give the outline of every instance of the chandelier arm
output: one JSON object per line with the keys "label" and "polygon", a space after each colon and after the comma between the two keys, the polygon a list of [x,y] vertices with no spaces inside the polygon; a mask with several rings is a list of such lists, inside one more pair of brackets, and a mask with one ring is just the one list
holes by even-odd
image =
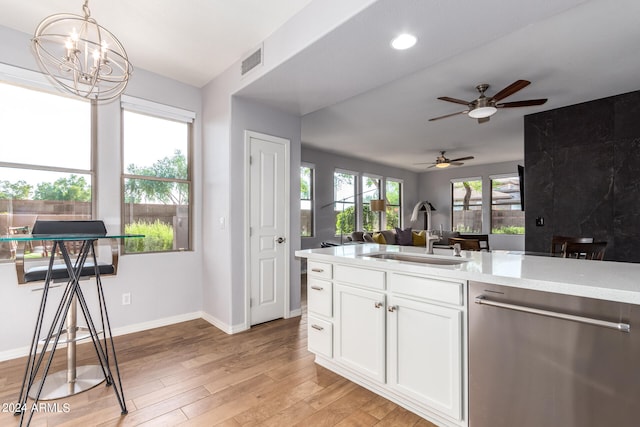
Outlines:
{"label": "chandelier arm", "polygon": [[100,26],[96,20],[91,18],[87,0],[85,0],[83,6],[84,16],[69,14],[58,14],[47,17],[37,27],[32,42],[33,51],[39,66],[52,80],[58,87],[79,97],[99,101],[108,101],[118,97],[126,87],[133,69],[124,48],[118,39],[104,27]]}

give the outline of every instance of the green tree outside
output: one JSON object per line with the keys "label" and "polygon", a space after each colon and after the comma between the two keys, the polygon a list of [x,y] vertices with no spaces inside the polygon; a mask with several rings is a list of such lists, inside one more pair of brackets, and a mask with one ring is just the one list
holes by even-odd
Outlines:
{"label": "green tree outside", "polygon": [[[125,181],[125,203],[160,202],[166,204],[171,204],[182,205],[188,203],[189,188],[187,184],[168,181],[161,181],[149,179],[137,178],[130,178]],[[187,161],[186,156],[182,154],[180,150],[175,150],[173,157],[166,157],[157,161],[151,166],[146,166],[140,167],[133,164],[128,165],[127,169],[127,173],[132,175],[176,179],[187,179]]]}
{"label": "green tree outside", "polygon": [[87,202],[91,201],[91,188],[84,177],[72,174],[67,178],[60,178],[52,183],[45,182],[37,184],[34,196],[34,200],[70,200],[74,201]]}
{"label": "green tree outside", "polygon": [[4,180],[0,182],[0,199],[28,200],[32,191],[32,185],[28,184],[25,180],[20,180],[14,183]]}

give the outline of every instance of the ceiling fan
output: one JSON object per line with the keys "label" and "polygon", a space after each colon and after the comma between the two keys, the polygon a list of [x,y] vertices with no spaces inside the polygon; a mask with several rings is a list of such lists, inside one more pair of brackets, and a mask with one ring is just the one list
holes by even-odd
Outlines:
{"label": "ceiling fan", "polygon": [[416,163],[413,165],[422,165],[427,164],[432,165],[427,168],[439,167],[437,168],[445,168],[451,166],[449,165],[459,166],[463,165],[462,161],[474,159],[474,156],[470,156],[453,159],[449,159],[445,157],[445,151],[441,151],[441,155],[436,157],[436,161],[431,163]]}
{"label": "ceiling fan", "polygon": [[472,101],[466,101],[449,97],[438,97],[438,99],[458,104],[466,105],[468,108],[462,111],[442,116],[429,119],[429,121],[433,121],[461,114],[466,114],[470,117],[478,120],[478,123],[484,123],[489,121],[491,116],[497,112],[497,109],[543,105],[548,99],[535,99],[511,102],[497,103],[505,98],[514,94],[529,85],[531,82],[524,80],[517,80],[491,97],[485,96],[485,91],[489,88],[489,84],[479,84],[476,88],[480,94],[478,98]]}

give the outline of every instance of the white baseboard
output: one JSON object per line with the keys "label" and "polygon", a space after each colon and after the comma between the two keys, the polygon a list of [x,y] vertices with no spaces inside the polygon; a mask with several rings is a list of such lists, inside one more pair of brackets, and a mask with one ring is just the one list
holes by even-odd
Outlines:
{"label": "white baseboard", "polygon": [[250,329],[250,327],[243,323],[244,324],[233,325],[229,325],[213,316],[207,313],[203,312],[201,314],[202,318],[215,327],[219,329],[228,334],[233,334],[244,331]]}
{"label": "white baseboard", "polygon": [[[117,336],[139,332],[160,327],[197,319],[204,317],[202,312],[194,312],[168,317],[151,321],[134,324],[112,329],[112,335]],[[0,351],[0,361],[4,361],[27,356],[29,352],[29,346],[2,351]],[[61,344],[56,348],[64,348],[65,344]]]}
{"label": "white baseboard", "polygon": [[288,318],[298,317],[302,315],[302,311],[300,307],[299,309],[291,310],[290,310]]}
{"label": "white baseboard", "polygon": [[[229,325],[223,322],[211,315],[202,311],[198,311],[164,318],[151,321],[134,324],[112,329],[112,335],[117,336],[129,334],[183,322],[201,318],[217,328],[228,334],[235,334],[250,329],[250,326],[245,324]],[[0,362],[22,357],[27,356],[30,348],[26,346],[18,348],[2,351],[0,351]],[[291,311],[290,318],[301,315],[300,310]],[[62,343],[59,348],[65,347]]]}

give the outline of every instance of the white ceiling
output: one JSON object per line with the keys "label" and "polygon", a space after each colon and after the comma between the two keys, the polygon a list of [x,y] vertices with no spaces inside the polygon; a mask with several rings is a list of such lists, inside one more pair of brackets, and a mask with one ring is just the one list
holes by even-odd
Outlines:
{"label": "white ceiling", "polygon": [[[440,150],[447,150],[447,157],[475,156],[466,166],[524,159],[523,115],[640,89],[640,2],[636,0],[594,0],[590,1],[572,0],[525,1],[489,0],[474,2],[463,0],[440,1],[380,0],[365,11],[268,75],[241,91],[243,95],[294,113],[303,114],[302,141],[306,145],[423,172],[427,168],[413,163],[434,161]],[[503,101],[545,98],[550,100],[543,106],[499,110],[489,123],[480,124],[463,115],[428,123],[429,118],[465,110],[464,106],[437,100],[438,95],[473,101],[478,96],[474,86],[480,83],[491,84],[487,94],[491,95],[518,79],[530,80],[533,84]],[[408,51],[398,52],[389,47],[390,40],[396,33],[407,30],[418,36],[418,44]]]}
{"label": "white ceiling", "polygon": [[[238,94],[303,116],[302,141],[306,145],[418,171],[426,169],[413,163],[433,161],[440,150],[447,150],[447,157],[476,156],[465,166],[523,159],[523,115],[640,89],[640,0],[482,0],[380,0],[271,72],[241,90]],[[94,17],[122,41],[134,65],[200,88],[265,39],[311,0],[134,0],[94,0],[88,3]],[[485,125],[462,115],[430,123],[427,119],[465,109],[458,105],[437,100],[438,95],[469,100],[477,98],[476,84],[490,83],[489,96],[518,79],[530,80],[532,84],[504,101],[538,98],[550,98],[544,106],[501,110]],[[0,0],[0,25],[32,33],[39,21],[49,14],[65,12],[81,14],[83,0]],[[388,46],[393,36],[407,30],[418,36],[418,45],[407,51],[394,51]]]}
{"label": "white ceiling", "polygon": [[[115,35],[124,46],[135,68],[139,67],[197,87],[203,86],[254,48],[312,0],[132,0],[93,0],[88,3],[92,18]],[[0,25],[27,33],[32,34],[41,20],[50,14],[67,13],[82,15],[83,0],[0,0]]]}

